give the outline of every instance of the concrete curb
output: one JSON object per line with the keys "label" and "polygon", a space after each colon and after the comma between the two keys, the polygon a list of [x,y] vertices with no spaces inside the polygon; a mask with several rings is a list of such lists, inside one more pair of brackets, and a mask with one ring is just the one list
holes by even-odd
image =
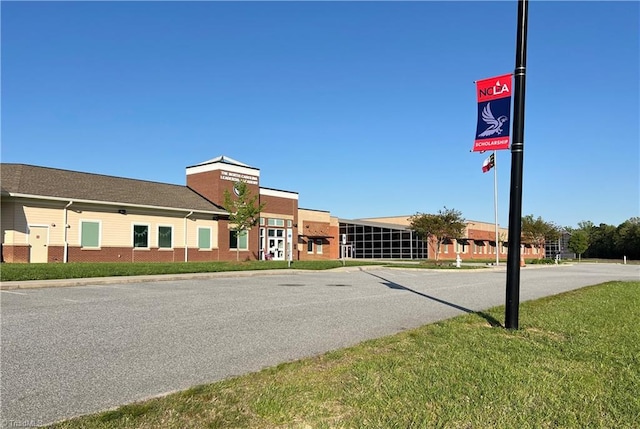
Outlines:
{"label": "concrete curb", "polygon": [[13,281],[7,282],[0,282],[0,290],[28,289],[56,287],[68,287],[92,285],[127,284],[153,282],[220,278],[249,277],[273,275],[284,275],[333,271],[343,272],[358,271],[382,267],[381,266],[363,266],[341,267],[328,270],[277,269],[273,270],[233,271],[202,273],[169,274],[151,275],[129,276],[99,277],[44,280]]}

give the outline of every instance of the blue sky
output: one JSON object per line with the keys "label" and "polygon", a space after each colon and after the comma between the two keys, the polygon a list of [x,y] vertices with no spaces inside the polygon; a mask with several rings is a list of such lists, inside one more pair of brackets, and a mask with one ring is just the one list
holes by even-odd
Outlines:
{"label": "blue sky", "polygon": [[[445,207],[457,210],[468,220],[494,222],[494,175],[480,171],[486,154],[470,153],[476,128],[475,80],[512,72],[515,64],[517,2],[1,2],[2,38],[2,162],[23,163],[185,185],[185,168],[223,154],[261,169],[261,186],[299,192],[299,207],[326,210],[343,219],[433,213]],[[554,2],[530,1],[529,15],[522,212],[566,227],[584,220],[615,225],[640,214],[640,25],[640,2]],[[499,224],[508,225],[511,153],[506,149],[497,153]]]}

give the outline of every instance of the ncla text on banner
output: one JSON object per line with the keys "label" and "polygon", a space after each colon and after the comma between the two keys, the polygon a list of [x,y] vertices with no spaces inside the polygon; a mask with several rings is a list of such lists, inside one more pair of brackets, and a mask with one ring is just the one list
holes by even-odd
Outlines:
{"label": "ncla text on banner", "polygon": [[474,144],[473,151],[480,151],[509,149],[510,143],[510,127],[512,80],[511,74],[508,74],[500,76],[482,80],[476,82],[478,106],[478,115],[476,135]]}

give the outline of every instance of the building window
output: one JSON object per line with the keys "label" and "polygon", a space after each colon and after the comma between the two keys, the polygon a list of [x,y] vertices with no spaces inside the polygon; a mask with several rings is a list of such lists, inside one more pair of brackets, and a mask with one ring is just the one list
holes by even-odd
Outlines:
{"label": "building window", "polygon": [[204,227],[198,227],[198,249],[203,250],[211,250],[211,229]]}
{"label": "building window", "polygon": [[248,250],[248,231],[235,231],[231,230],[229,235],[230,249]]}
{"label": "building window", "polygon": [[316,253],[318,254],[322,254],[322,239],[316,239]]}
{"label": "building window", "polygon": [[260,217],[259,219],[259,223],[261,226],[265,225],[265,219],[264,217]]}
{"label": "building window", "polygon": [[290,228],[292,227],[292,222],[291,220],[287,220],[287,227]]}
{"label": "building window", "polygon": [[133,224],[133,248],[149,248],[149,225]]}
{"label": "building window", "polygon": [[94,221],[81,221],[81,247],[92,248],[100,248],[100,222]]}
{"label": "building window", "polygon": [[268,219],[268,226],[271,226],[284,227],[284,219]]}
{"label": "building window", "polygon": [[158,226],[158,248],[162,248],[169,249],[173,248],[172,239],[172,226]]}
{"label": "building window", "polygon": [[307,246],[307,252],[309,253],[313,253],[313,239],[308,239]]}

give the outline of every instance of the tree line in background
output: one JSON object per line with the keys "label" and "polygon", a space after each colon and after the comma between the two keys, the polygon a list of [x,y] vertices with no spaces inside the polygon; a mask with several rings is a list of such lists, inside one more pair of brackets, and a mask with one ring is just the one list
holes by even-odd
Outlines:
{"label": "tree line in background", "polygon": [[[568,249],[580,257],[610,259],[622,259],[625,255],[628,259],[640,260],[640,217],[633,217],[616,227],[611,225],[601,224],[597,227],[590,221],[579,222],[578,228],[561,227],[540,217],[536,218],[532,215],[527,215],[522,218],[521,230],[522,241],[536,246],[539,250],[543,250],[546,243],[556,241],[561,238],[565,232],[569,234]],[[466,221],[459,210],[445,208],[436,214],[417,213],[410,217],[410,228],[426,241],[433,249],[437,262],[441,245],[455,239],[465,238]]]}
{"label": "tree line in background", "polygon": [[565,228],[571,235],[569,242],[569,249],[579,255],[586,258],[621,259],[625,256],[629,259],[634,260],[640,260],[640,217],[633,217],[617,226],[609,225],[602,223],[598,226],[589,221],[583,221],[579,223],[577,228]]}

